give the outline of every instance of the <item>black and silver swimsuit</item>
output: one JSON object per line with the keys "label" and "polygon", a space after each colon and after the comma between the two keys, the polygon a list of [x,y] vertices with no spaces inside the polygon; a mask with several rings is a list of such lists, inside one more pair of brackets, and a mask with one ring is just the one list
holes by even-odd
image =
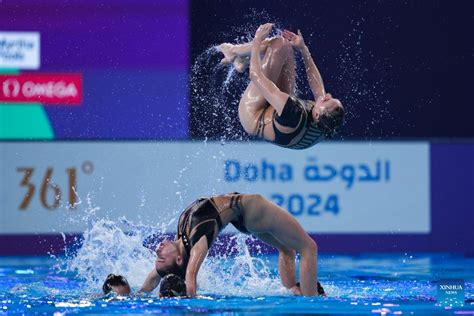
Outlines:
{"label": "black and silver swimsuit", "polygon": [[[211,197],[204,197],[195,201],[183,211],[179,219],[176,240],[181,240],[189,257],[193,246],[204,236],[206,237],[209,249],[220,231],[224,228],[218,211]],[[231,196],[230,204],[230,208],[237,210],[239,214],[242,214],[242,195],[236,192],[227,194]],[[243,215],[239,215],[235,220],[230,222],[239,230],[244,233],[249,233],[245,227]]]}
{"label": "black and silver swimsuit", "polygon": [[[275,137],[274,143],[282,147],[298,150],[305,149],[313,146],[325,138],[325,131],[317,125],[313,120],[311,112],[313,107],[313,104],[292,96],[289,96],[281,115],[279,116],[275,110],[272,121]],[[263,138],[265,125],[265,113],[270,106],[270,104],[262,113],[259,118],[257,130],[257,136]],[[289,133],[280,132],[275,123],[276,122],[282,126],[291,128],[295,128],[295,130]]]}

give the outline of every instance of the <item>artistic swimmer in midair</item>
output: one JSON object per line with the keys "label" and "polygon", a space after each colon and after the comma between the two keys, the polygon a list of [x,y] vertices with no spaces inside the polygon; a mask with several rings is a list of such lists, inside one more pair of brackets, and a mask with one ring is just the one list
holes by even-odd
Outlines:
{"label": "artistic swimmer in midair", "polygon": [[[326,138],[331,138],[342,124],[345,112],[341,102],[325,91],[323,81],[299,30],[297,34],[284,29],[282,36],[266,39],[273,26],[270,22],[259,27],[252,42],[236,45],[225,43],[217,47],[224,55],[221,64],[234,63],[238,71],[242,72],[245,68],[246,61],[250,54],[250,77],[251,81],[243,94],[239,104],[239,117],[244,130],[250,135],[259,137],[283,147],[294,149],[306,149]],[[294,95],[295,82],[296,78],[294,53],[292,47],[298,50],[302,53],[309,84],[315,101],[298,99]],[[260,54],[264,55],[262,61]]]}
{"label": "artistic swimmer in midair", "polygon": [[[166,240],[160,243],[156,250],[156,259],[155,266],[147,277],[140,291],[145,292],[152,292],[160,283],[160,279],[171,274],[179,276],[185,280],[186,294],[190,297],[195,296],[198,288],[197,281],[198,272],[207,254],[209,249],[221,230],[230,223],[243,233],[253,234],[261,240],[278,249],[279,253],[279,271],[282,283],[287,288],[292,290],[294,294],[307,296],[324,295],[324,290],[317,281],[317,246],[315,242],[304,230],[297,220],[282,208],[257,194],[247,194],[232,193],[198,199],[185,209],[180,216],[175,241]],[[297,251],[300,255],[300,285],[296,280],[295,257]]]}

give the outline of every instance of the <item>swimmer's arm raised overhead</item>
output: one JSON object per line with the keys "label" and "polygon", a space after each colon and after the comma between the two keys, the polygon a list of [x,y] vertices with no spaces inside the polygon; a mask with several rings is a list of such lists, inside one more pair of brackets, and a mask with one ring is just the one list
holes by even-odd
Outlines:
{"label": "swimmer's arm raised overhead", "polygon": [[315,99],[315,100],[319,97],[323,97],[326,93],[321,75],[312,58],[309,50],[305,43],[302,35],[299,29],[297,34],[287,30],[283,30],[282,36],[286,39],[289,40],[293,47],[299,50],[302,54],[308,79],[308,83]]}
{"label": "swimmer's arm raised overhead", "polygon": [[192,297],[196,295],[197,285],[197,275],[201,265],[207,255],[208,249],[208,245],[206,236],[202,236],[197,243],[195,243],[191,250],[189,262],[187,266],[186,271],[185,279],[187,296]]}
{"label": "swimmer's arm raised overhead", "polygon": [[139,292],[150,292],[154,290],[158,285],[160,281],[160,277],[156,269],[153,269],[148,275],[141,288],[140,288]]}
{"label": "swimmer's arm raised overhead", "polygon": [[266,77],[262,69],[260,53],[262,40],[263,41],[271,30],[274,24],[268,23],[260,26],[257,30],[252,44],[252,48],[250,66],[250,79],[257,87],[267,101],[277,112],[280,116],[288,99],[289,95],[283,92],[270,80]]}

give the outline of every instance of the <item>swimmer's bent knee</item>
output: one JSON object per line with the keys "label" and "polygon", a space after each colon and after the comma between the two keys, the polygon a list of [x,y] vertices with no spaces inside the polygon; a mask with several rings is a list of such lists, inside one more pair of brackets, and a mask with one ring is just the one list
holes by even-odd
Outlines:
{"label": "swimmer's bent knee", "polygon": [[275,37],[270,40],[269,45],[270,47],[274,48],[291,47],[291,45],[289,41],[284,39],[283,37]]}

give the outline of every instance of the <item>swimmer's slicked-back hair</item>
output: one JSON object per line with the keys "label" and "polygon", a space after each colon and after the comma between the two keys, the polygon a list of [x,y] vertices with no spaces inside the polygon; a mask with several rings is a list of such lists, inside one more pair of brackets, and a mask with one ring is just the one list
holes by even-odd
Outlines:
{"label": "swimmer's slicked-back hair", "polygon": [[160,297],[179,297],[186,296],[186,287],[184,279],[177,275],[173,274],[169,274],[164,276],[160,282],[159,287],[159,293]]}
{"label": "swimmer's slicked-back hair", "polygon": [[104,294],[106,295],[112,291],[112,286],[127,286],[128,284],[127,280],[122,276],[121,275],[109,274],[103,284],[102,289]]}
{"label": "swimmer's slicked-back hair", "polygon": [[331,110],[323,112],[319,120],[319,125],[323,127],[327,138],[332,138],[337,132],[342,125],[344,121],[345,113],[343,106],[337,106]]}

